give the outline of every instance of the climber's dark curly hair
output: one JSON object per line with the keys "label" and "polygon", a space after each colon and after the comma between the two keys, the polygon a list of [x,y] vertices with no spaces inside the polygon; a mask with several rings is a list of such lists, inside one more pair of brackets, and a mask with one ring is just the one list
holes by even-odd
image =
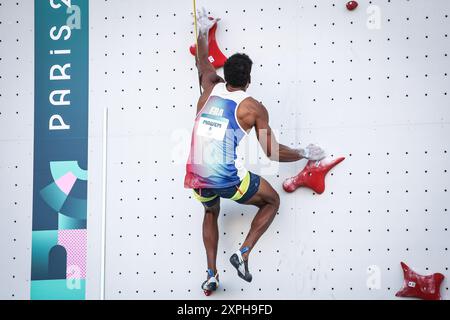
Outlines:
{"label": "climber's dark curly hair", "polygon": [[236,53],[228,58],[224,66],[224,73],[225,81],[230,85],[234,87],[245,87],[249,83],[251,78],[250,75],[253,63],[249,56],[245,54],[241,53]]}

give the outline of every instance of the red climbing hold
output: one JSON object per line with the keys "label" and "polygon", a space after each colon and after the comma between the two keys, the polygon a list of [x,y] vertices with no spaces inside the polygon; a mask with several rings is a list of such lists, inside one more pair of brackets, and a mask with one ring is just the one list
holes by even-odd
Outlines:
{"label": "red climbing hold", "polygon": [[206,296],[210,296],[212,293],[212,291],[208,290],[204,290],[205,297]]}
{"label": "red climbing hold", "polygon": [[350,1],[348,2],[347,2],[346,6],[348,10],[352,11],[356,9],[358,6],[358,2],[356,1]]}
{"label": "red climbing hold", "polygon": [[328,172],[335,166],[341,162],[345,159],[345,157],[341,157],[328,162],[324,160],[318,161],[314,161],[310,160],[302,171],[296,176],[286,179],[283,184],[283,189],[287,192],[291,192],[295,191],[298,187],[307,187],[315,191],[316,193],[321,194],[325,191],[325,177]]}
{"label": "red climbing hold", "polygon": [[414,297],[426,300],[441,300],[440,291],[440,287],[442,282],[444,278],[444,275],[440,273],[435,273],[431,275],[424,276],[418,274],[409,268],[405,263],[401,262],[402,267],[404,275],[404,285],[402,289],[396,293],[396,297]]}
{"label": "red climbing hold", "polygon": [[[208,41],[209,55],[208,58],[209,60],[216,69],[217,69],[223,66],[226,62],[227,58],[221,51],[217,43],[216,39],[217,21],[209,31],[208,37]],[[196,56],[196,46],[195,44],[190,47],[190,51],[192,55]],[[209,19],[212,20],[211,16]]]}

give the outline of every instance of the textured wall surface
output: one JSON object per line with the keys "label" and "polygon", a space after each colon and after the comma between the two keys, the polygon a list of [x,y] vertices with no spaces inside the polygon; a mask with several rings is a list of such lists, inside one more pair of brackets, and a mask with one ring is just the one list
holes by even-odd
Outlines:
{"label": "textured wall surface", "polygon": [[29,290],[31,269],[31,251],[33,159],[33,142],[34,64],[34,24],[33,1],[0,1],[0,178],[0,239],[1,243],[0,276],[1,287],[0,292],[0,298],[7,299],[25,299],[29,297]]}

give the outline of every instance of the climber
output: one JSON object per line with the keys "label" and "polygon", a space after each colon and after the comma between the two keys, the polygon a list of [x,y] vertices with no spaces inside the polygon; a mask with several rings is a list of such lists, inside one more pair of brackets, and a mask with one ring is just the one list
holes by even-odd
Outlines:
{"label": "climber", "polygon": [[220,198],[231,199],[241,204],[257,206],[258,210],[251,224],[250,229],[242,245],[230,258],[230,262],[237,270],[238,276],[248,282],[253,279],[248,266],[249,256],[258,240],[268,228],[277,213],[280,203],[280,197],[267,180],[245,169],[236,155],[236,148],[254,127],[257,137],[266,155],[273,161],[286,162],[294,162],[302,159],[319,160],[325,157],[324,151],[319,147],[312,144],[303,149],[293,149],[277,142],[269,124],[269,114],[264,105],[253,98],[246,92],[251,82],[252,61],[246,54],[237,53],[228,58],[224,66],[224,80],[219,76],[208,58],[208,32],[219,19],[210,20],[204,9],[198,12],[197,18],[199,29],[196,62],[203,91],[197,103],[197,114],[192,135],[191,148],[186,167],[185,186],[194,190],[194,196],[204,205],[203,238],[207,259],[207,280],[201,285],[206,294],[217,289],[219,283],[216,262],[219,235],[218,226],[218,219],[220,208]]}

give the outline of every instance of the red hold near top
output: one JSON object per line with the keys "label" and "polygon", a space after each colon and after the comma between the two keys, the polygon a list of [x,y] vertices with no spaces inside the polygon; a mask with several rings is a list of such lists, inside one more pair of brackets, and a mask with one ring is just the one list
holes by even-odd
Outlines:
{"label": "red hold near top", "polygon": [[356,1],[350,1],[348,2],[347,2],[346,6],[348,10],[352,11],[356,9],[358,6],[358,2]]}
{"label": "red hold near top", "polygon": [[[227,59],[227,58],[221,51],[217,43],[216,37],[217,23],[217,21],[209,31],[208,36],[208,42],[209,54],[208,58],[210,62],[211,62],[215,69],[222,67],[225,63]],[[191,46],[190,45],[190,50],[191,54],[195,56],[196,54],[196,46],[195,44]],[[212,20],[212,18],[208,19]]]}

